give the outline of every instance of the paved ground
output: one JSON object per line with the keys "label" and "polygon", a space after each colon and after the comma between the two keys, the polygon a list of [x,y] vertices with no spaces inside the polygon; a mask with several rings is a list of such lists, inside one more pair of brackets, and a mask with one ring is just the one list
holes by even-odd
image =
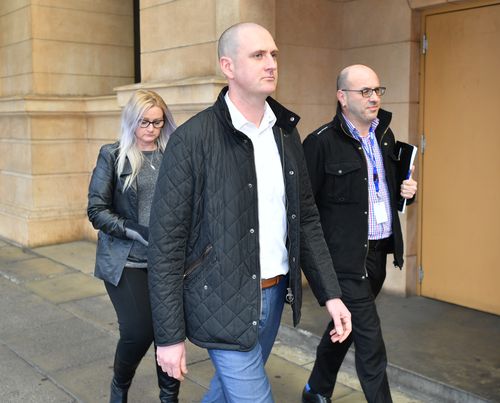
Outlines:
{"label": "paved ground", "polygon": [[[0,403],[24,402],[106,402],[109,395],[108,389],[112,373],[112,361],[117,338],[116,318],[101,281],[92,277],[95,249],[95,243],[83,241],[25,250],[0,240]],[[297,332],[285,326],[281,330],[268,364],[267,369],[276,403],[299,402],[301,392],[314,359],[312,343],[317,341],[312,335],[302,332],[297,340]],[[207,352],[188,343],[189,374],[181,389],[181,402],[198,402],[205,392],[213,371]],[[158,400],[153,355],[151,350],[141,364],[130,391],[130,402],[153,402]],[[355,376],[342,371],[334,396],[336,402],[353,403],[365,401]],[[427,401],[417,399],[417,393],[409,394],[393,389],[394,402],[405,403]]]}
{"label": "paved ground", "polygon": [[[389,384],[425,395],[424,401],[463,403],[492,402],[500,402],[500,316],[486,313],[452,304],[417,296],[405,298],[381,293],[377,300],[377,308],[381,321],[389,362],[388,370]],[[325,312],[318,307],[308,288],[304,288],[303,316],[299,327],[291,331],[289,315],[284,314],[281,330],[287,330],[290,338],[298,338],[304,331],[309,335],[303,342],[304,348],[318,343],[311,340],[322,334],[327,320]],[[353,373],[353,355],[351,350],[344,361],[351,364],[345,367],[346,371]]]}

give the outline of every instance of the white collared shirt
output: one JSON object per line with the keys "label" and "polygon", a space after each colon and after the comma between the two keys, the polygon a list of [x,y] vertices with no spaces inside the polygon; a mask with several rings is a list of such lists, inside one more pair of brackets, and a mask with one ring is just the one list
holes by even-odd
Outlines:
{"label": "white collared shirt", "polygon": [[286,247],[287,226],[286,220],[285,192],[282,166],[279,152],[272,129],[276,121],[276,117],[266,101],[265,106],[265,111],[259,127],[248,121],[235,106],[226,92],[225,99],[234,127],[246,135],[252,142],[253,146],[257,181],[258,201],[259,237],[261,278],[265,279],[288,273],[288,255]]}

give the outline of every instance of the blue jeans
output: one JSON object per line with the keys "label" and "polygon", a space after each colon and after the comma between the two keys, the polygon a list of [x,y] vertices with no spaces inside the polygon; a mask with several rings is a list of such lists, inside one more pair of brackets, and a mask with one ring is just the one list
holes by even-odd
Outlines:
{"label": "blue jeans", "polygon": [[215,368],[215,372],[208,391],[201,402],[206,403],[228,403],[232,402],[265,403],[273,403],[273,399],[270,385],[264,367],[273,346],[279,327],[285,299],[288,277],[286,276],[278,285],[262,290],[262,302],[261,315],[259,323],[259,331],[258,342],[252,350],[244,352],[228,350],[212,349],[208,351]]}

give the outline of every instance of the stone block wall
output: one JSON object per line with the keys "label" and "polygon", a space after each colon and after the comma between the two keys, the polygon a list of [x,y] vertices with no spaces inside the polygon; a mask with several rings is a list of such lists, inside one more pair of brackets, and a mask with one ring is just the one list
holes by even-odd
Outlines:
{"label": "stone block wall", "polygon": [[[225,82],[218,65],[217,40],[224,29],[239,21],[255,21],[268,28],[275,37],[279,50],[279,83],[275,98],[303,117],[298,127],[303,137],[334,116],[336,105],[336,75],[342,67],[355,63],[369,64],[378,72],[382,82],[389,89],[383,100],[384,107],[394,112],[393,128],[399,139],[418,144],[419,18],[415,9],[447,3],[443,0],[140,0],[141,83],[134,84],[133,57],[132,0],[17,0],[0,2],[0,151],[4,157],[0,161],[0,235],[29,246],[95,237],[88,223],[85,211],[88,181],[101,144],[115,140],[118,136],[120,109],[137,88],[151,88],[163,96],[179,124],[212,103]],[[407,245],[406,268],[403,273],[388,267],[387,288],[398,293],[407,292],[416,275],[417,209],[414,205],[402,219]]]}
{"label": "stone block wall", "polygon": [[114,87],[133,83],[133,31],[132,0],[89,1],[85,0],[18,0],[0,2],[0,154],[0,235],[23,245],[32,246],[92,237],[86,216],[87,191],[90,172],[96,159],[98,144],[116,138],[120,111],[114,93]]}

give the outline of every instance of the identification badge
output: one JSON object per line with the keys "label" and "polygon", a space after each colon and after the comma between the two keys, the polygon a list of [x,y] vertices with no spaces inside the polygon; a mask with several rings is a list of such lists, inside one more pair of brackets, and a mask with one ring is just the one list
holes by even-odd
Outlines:
{"label": "identification badge", "polygon": [[381,224],[384,223],[388,221],[388,217],[384,202],[377,202],[375,203],[374,204],[374,213],[377,224]]}

